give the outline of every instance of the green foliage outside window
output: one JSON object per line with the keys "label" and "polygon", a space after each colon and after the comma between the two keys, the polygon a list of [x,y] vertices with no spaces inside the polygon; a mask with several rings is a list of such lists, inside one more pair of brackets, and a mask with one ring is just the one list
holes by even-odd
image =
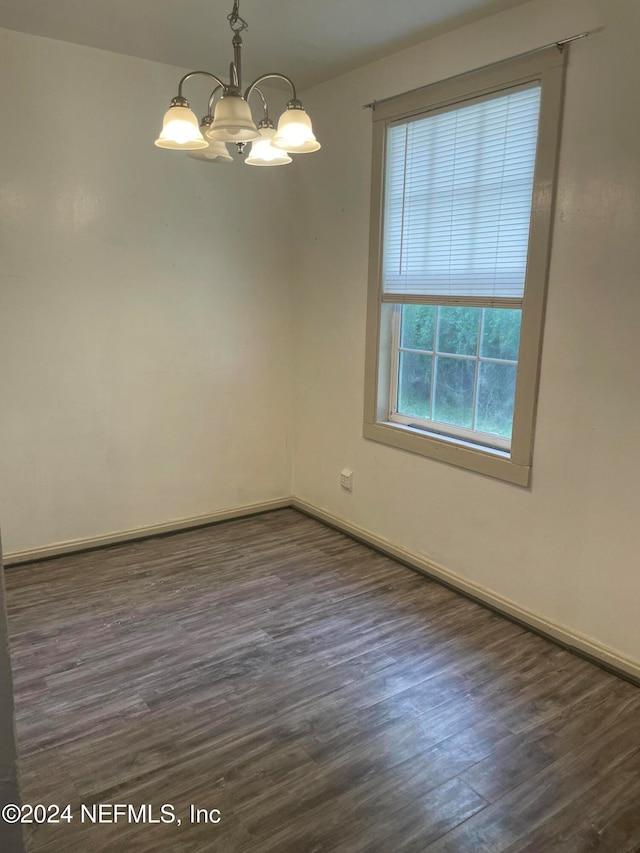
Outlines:
{"label": "green foliage outside window", "polygon": [[402,309],[397,405],[399,413],[412,417],[455,425],[509,439],[512,431],[517,365],[520,336],[521,311],[516,309],[405,305]]}

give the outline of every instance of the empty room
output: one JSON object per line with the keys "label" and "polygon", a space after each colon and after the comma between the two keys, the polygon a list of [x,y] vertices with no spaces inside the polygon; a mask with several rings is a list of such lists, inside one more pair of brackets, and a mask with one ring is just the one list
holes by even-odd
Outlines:
{"label": "empty room", "polygon": [[640,3],[634,0],[361,0],[323,3],[247,0],[0,0],[0,74],[4,109],[0,141],[0,853],[638,853],[640,846],[640,469],[637,461],[640,340]]}

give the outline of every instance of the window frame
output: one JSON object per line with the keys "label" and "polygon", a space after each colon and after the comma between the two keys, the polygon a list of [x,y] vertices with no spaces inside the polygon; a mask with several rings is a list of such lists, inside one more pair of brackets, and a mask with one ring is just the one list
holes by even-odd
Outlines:
{"label": "window frame", "polygon": [[[524,486],[530,484],[546,293],[549,267],[565,66],[567,50],[555,46],[418,89],[376,104],[373,113],[373,138],[369,278],[365,372],[365,397],[363,434],[365,438]],[[395,301],[382,293],[383,224],[387,127],[392,124],[496,94],[505,89],[537,81],[541,86],[541,100],[529,239],[516,386],[513,428],[510,450],[478,444],[464,436],[443,435],[434,430],[390,420],[394,388],[391,366],[394,360],[394,313],[398,304],[474,305],[474,299],[418,297]]]}

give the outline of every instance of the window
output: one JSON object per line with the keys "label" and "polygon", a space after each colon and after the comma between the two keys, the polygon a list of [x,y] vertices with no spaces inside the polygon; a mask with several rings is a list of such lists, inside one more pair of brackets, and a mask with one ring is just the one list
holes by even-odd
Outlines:
{"label": "window", "polygon": [[548,260],[564,59],[561,50],[553,48],[394,98],[376,106],[374,114],[374,164],[364,436],[526,486],[529,482]]}

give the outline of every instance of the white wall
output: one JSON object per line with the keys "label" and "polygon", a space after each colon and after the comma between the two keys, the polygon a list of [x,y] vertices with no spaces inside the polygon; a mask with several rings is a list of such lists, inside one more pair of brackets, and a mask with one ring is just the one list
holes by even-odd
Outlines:
{"label": "white wall", "polygon": [[[6,619],[4,576],[0,546],[0,807],[10,804],[21,804],[19,787],[12,679],[8,642]],[[21,826],[0,820],[0,848],[7,853],[21,853],[24,849]]]}
{"label": "white wall", "polygon": [[[0,90],[6,113],[0,138],[0,512],[6,553],[201,515],[291,494],[290,279],[291,177],[286,171],[201,163],[152,146],[164,113],[183,73],[180,69],[71,44],[0,30]],[[185,92],[202,115],[210,86],[197,82]]]}
{"label": "white wall", "polygon": [[[640,314],[640,111],[636,92],[640,73],[640,4],[633,0],[538,0],[466,27],[346,75],[305,93],[305,103],[314,117],[323,152],[298,174],[296,241],[301,248],[296,269],[296,435],[294,495],[331,514],[438,564],[526,609],[640,662],[640,580],[639,467],[637,457],[640,418],[638,318]],[[371,116],[361,105],[541,46],[603,24],[606,29],[572,46],[569,60],[557,211],[549,291],[532,485],[530,491],[362,439],[364,354],[370,176]],[[338,473],[345,464],[355,470],[353,495],[340,491]]]}

